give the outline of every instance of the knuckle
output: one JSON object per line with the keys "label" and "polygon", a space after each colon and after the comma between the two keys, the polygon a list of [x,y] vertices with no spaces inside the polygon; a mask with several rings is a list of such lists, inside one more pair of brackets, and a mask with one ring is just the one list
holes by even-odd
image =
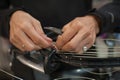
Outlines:
{"label": "knuckle", "polygon": [[[92,34],[90,33],[92,32],[85,30],[86,31],[84,35],[84,36],[88,36]],[[91,39],[93,37],[88,37]]]}
{"label": "knuckle", "polygon": [[72,50],[75,50],[76,48],[74,44],[70,42],[69,44],[68,42],[68,48]]}
{"label": "knuckle", "polygon": [[71,24],[71,25],[73,28],[74,30],[74,28],[81,29],[79,28],[84,26],[83,25],[80,21],[80,18],[78,17],[76,18],[75,19]]}
{"label": "knuckle", "polygon": [[13,36],[13,38],[17,38],[18,36],[17,32],[18,33],[17,31],[16,31]]}
{"label": "knuckle", "polygon": [[35,49],[31,47],[30,46],[27,50],[27,51],[31,51]]}
{"label": "knuckle", "polygon": [[25,21],[24,22],[23,21],[21,25],[25,26],[29,23]]}
{"label": "knuckle", "polygon": [[79,51],[80,53],[80,49],[75,49],[74,52],[78,53]]}
{"label": "knuckle", "polygon": [[45,45],[41,46],[44,48],[48,48],[51,44],[47,44]]}
{"label": "knuckle", "polygon": [[40,21],[36,20],[36,23],[40,25],[41,25]]}
{"label": "knuckle", "polygon": [[25,25],[21,24],[19,25],[20,29],[24,30],[25,29]]}
{"label": "knuckle", "polygon": [[40,45],[40,40],[38,39],[37,39],[33,42],[38,45],[39,43]]}
{"label": "knuckle", "polygon": [[41,46],[36,46],[35,49],[37,50],[38,49],[42,49]]}
{"label": "knuckle", "polygon": [[34,23],[40,25],[41,25],[41,24],[39,20],[34,19],[33,22]]}
{"label": "knuckle", "polygon": [[14,36],[12,36],[14,35],[10,36],[10,42],[14,42]]}
{"label": "knuckle", "polygon": [[92,37],[89,37],[89,41],[92,42],[94,41]]}
{"label": "knuckle", "polygon": [[32,26],[30,25],[26,25],[28,26],[25,26],[25,29],[29,30],[27,29],[32,30],[33,30]]}
{"label": "knuckle", "polygon": [[35,49],[34,47],[30,46],[27,50],[27,51],[31,51]]}
{"label": "knuckle", "polygon": [[76,25],[80,25],[81,24],[80,20],[81,19],[77,17],[75,20]]}
{"label": "knuckle", "polygon": [[91,32],[88,28],[87,30],[88,34],[91,34]]}
{"label": "knuckle", "polygon": [[67,26],[65,24],[62,30],[64,32],[67,28]]}
{"label": "knuckle", "polygon": [[96,40],[92,40],[91,43],[91,45],[93,45],[95,41]]}
{"label": "knuckle", "polygon": [[76,17],[75,20],[79,21],[80,19],[80,17]]}
{"label": "knuckle", "polygon": [[66,35],[64,38],[62,35],[61,41],[64,45],[68,40],[66,39]]}
{"label": "knuckle", "polygon": [[22,30],[26,30],[27,28],[27,30],[31,28],[31,25],[29,23],[25,22],[24,21],[21,25],[20,23],[20,27]]}
{"label": "knuckle", "polygon": [[75,49],[74,52],[77,52],[75,53],[79,54],[83,53],[82,47],[79,47]]}

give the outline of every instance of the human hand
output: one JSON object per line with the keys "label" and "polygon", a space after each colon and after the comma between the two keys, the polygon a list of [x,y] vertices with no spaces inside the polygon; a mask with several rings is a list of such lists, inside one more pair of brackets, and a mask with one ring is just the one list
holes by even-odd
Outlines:
{"label": "human hand", "polygon": [[85,45],[87,48],[90,48],[93,44],[95,41],[96,35],[99,31],[98,24],[96,20],[93,16],[86,16],[84,17],[79,17],[73,20],[64,26],[62,30],[63,32],[63,34],[58,36],[58,38],[56,42],[56,45],[59,50],[72,52],[76,52],[81,53],[83,52],[82,49]]}
{"label": "human hand", "polygon": [[10,20],[10,42],[19,49],[23,51],[30,51],[39,49],[46,48],[50,46],[51,46],[52,42],[52,39],[48,38],[44,33],[41,26],[40,22],[27,13],[23,11],[17,11],[15,12],[14,12]]}

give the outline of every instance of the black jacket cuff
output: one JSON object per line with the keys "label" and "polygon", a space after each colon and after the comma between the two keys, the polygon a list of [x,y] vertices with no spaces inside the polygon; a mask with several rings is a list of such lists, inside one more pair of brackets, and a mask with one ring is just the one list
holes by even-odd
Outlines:
{"label": "black jacket cuff", "polygon": [[[96,10],[96,11],[89,13],[92,15],[96,16],[100,21],[99,26],[99,30],[100,30],[99,34],[106,33],[104,32],[108,31],[108,29],[111,25],[112,27],[112,21],[113,23],[112,19],[113,17],[112,16],[112,12],[111,14],[108,12],[101,12]],[[109,31],[110,31],[110,30],[109,29]]]}
{"label": "black jacket cuff", "polygon": [[0,12],[1,15],[0,16],[0,23],[1,31],[1,35],[6,38],[9,38],[10,33],[9,35],[10,27],[10,20],[11,16],[15,11],[20,10],[25,10],[22,8],[16,8],[12,9],[2,10]]}

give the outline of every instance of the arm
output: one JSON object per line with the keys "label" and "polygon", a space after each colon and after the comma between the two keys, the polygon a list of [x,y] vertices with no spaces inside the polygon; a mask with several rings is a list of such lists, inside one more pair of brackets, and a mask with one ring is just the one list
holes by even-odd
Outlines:
{"label": "arm", "polygon": [[118,26],[120,26],[120,21],[119,23],[120,19],[120,0],[114,0],[112,1],[114,2],[107,4],[96,11],[92,13],[93,15],[97,16],[100,20],[99,25],[100,23],[99,27],[100,29],[100,33],[99,31],[100,34],[106,32],[110,32],[108,31],[113,30]]}
{"label": "arm", "polygon": [[88,48],[90,48],[93,44],[95,42],[96,36],[98,33],[102,33],[107,31],[111,31],[109,30],[116,28],[114,27],[120,25],[119,20],[120,22],[120,0],[115,0],[111,3],[107,4],[98,10],[82,17],[79,17],[73,20],[64,26],[63,30],[63,34],[58,36],[58,38],[56,44],[59,49],[65,51],[69,51],[81,53],[84,51],[82,51],[84,46]]}
{"label": "arm", "polygon": [[45,48],[51,46],[52,42],[52,40],[45,35],[42,29],[42,27],[39,21],[30,15],[29,13],[25,12],[23,8],[22,7],[18,8],[9,8],[9,4],[10,5],[8,0],[1,0],[0,3],[0,9],[1,7],[0,14],[0,26],[1,30],[0,28],[3,37],[5,37],[9,39],[11,43],[19,49],[23,51],[29,51]]}
{"label": "arm", "polygon": [[[9,38],[9,27],[11,26],[9,25],[10,17],[14,11],[15,12],[17,10],[21,8],[10,8],[10,1],[9,0],[0,0],[0,29],[1,31],[0,32],[2,33],[0,35],[6,38]],[[22,8],[21,9],[22,9]]]}

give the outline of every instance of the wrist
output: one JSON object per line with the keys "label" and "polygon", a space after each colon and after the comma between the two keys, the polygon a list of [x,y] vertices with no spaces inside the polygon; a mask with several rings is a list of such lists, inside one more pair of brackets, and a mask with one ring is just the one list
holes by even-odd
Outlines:
{"label": "wrist", "polygon": [[99,27],[100,29],[100,23],[101,25],[100,20],[97,16],[93,15],[86,15],[86,17],[90,17],[89,18],[92,22],[94,25],[96,33],[97,35],[100,31]]}

